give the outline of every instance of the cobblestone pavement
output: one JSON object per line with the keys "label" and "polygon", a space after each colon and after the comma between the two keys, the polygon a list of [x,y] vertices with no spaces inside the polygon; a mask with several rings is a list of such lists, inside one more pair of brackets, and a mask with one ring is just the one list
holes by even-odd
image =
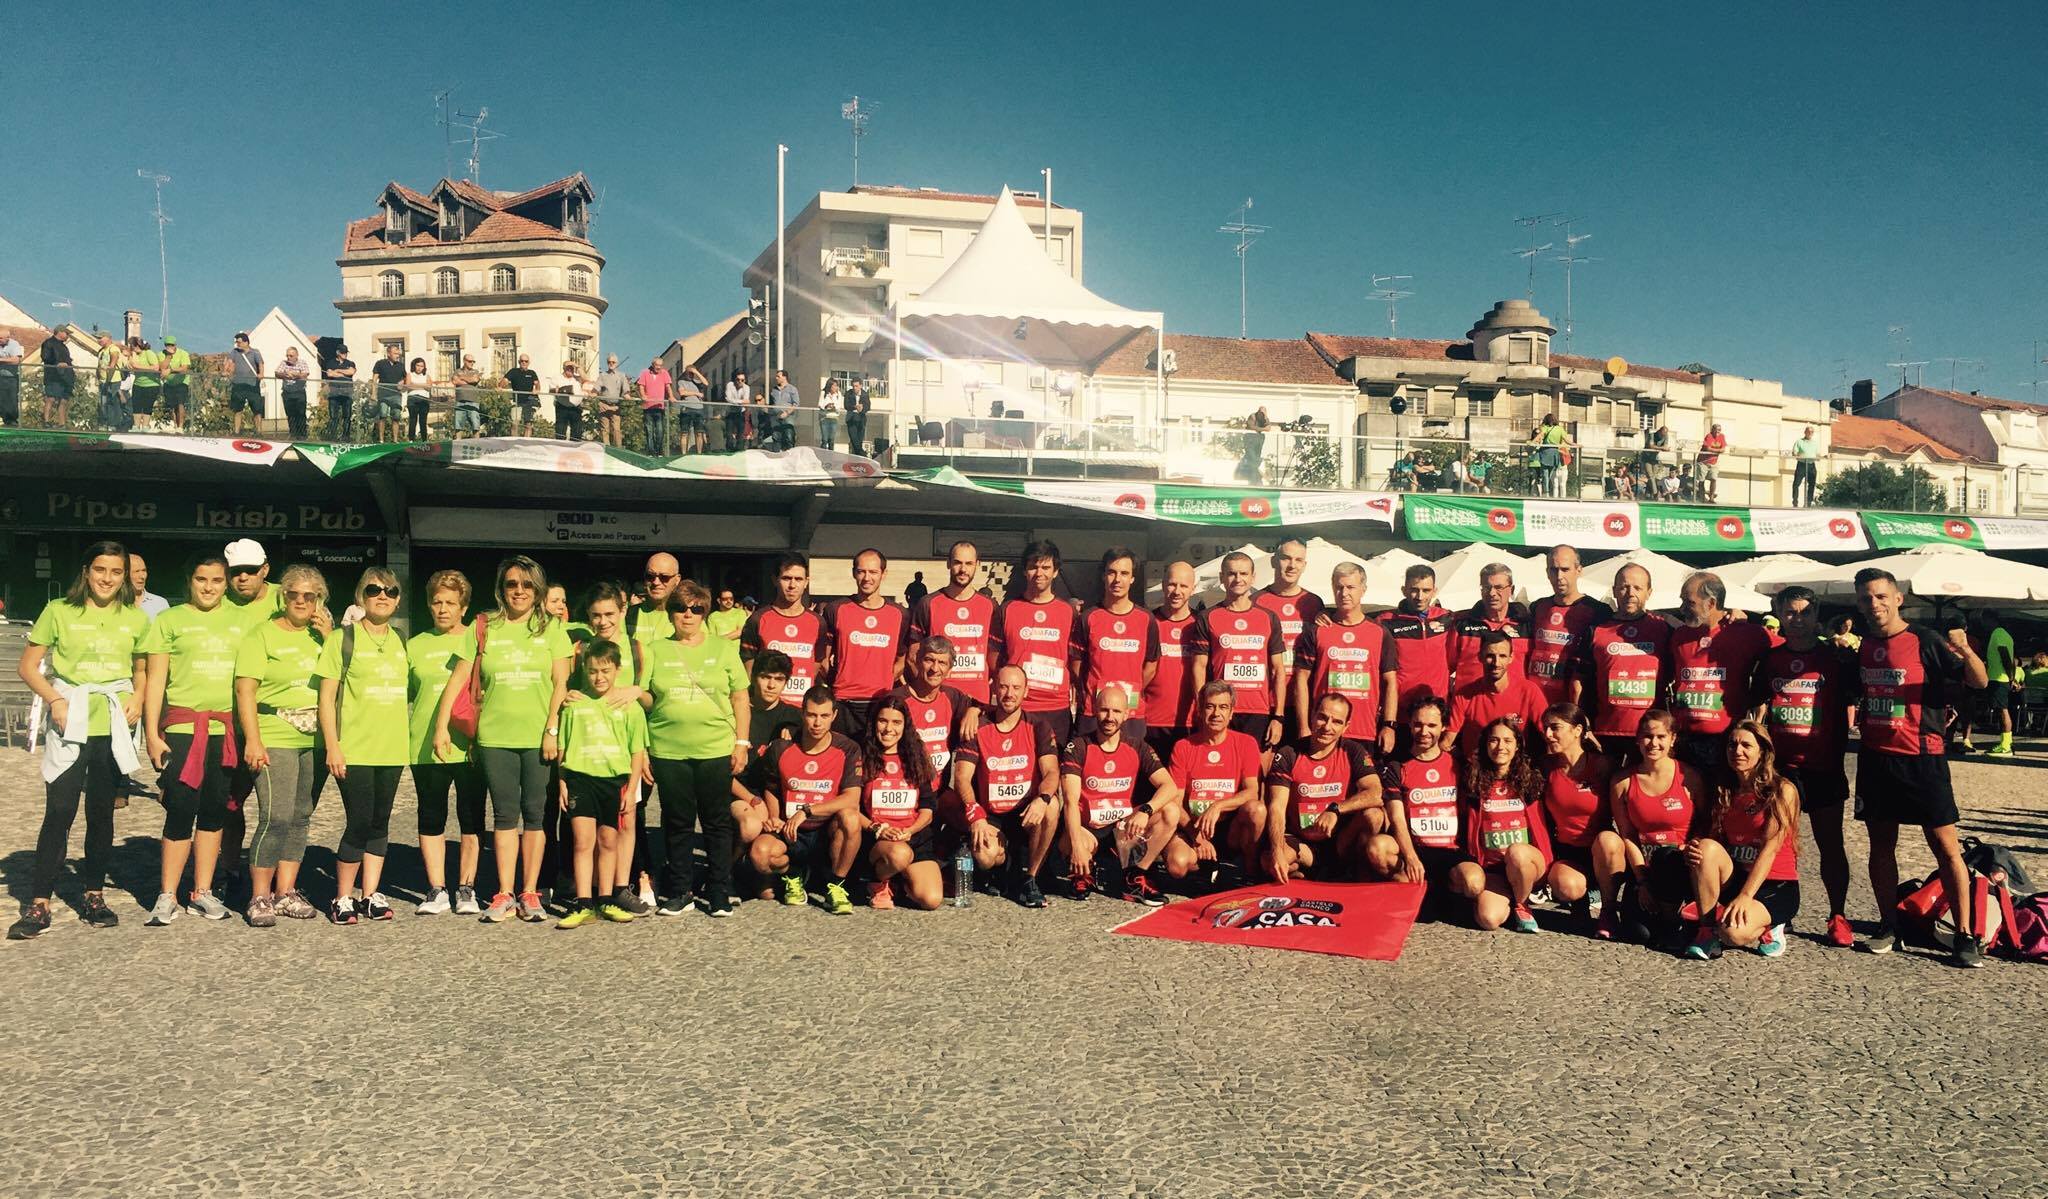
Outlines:
{"label": "cobblestone pavement", "polygon": [[[1881,959],[1818,947],[1810,919],[1782,961],[1735,955],[1705,966],[1555,931],[1534,937],[1419,925],[1397,964],[1107,936],[1133,909],[1102,899],[1033,913],[985,898],[969,911],[858,913],[846,920],[754,902],[722,924],[697,916],[575,930],[411,916],[421,877],[413,849],[395,850],[397,922],[344,929],[313,921],[265,931],[186,918],[162,931],[142,927],[154,890],[158,807],[138,800],[118,820],[114,931],[89,931],[60,903],[57,927],[39,942],[0,945],[1,1049],[17,1111],[0,1126],[0,1192],[10,1195],[320,1194],[1222,1196],[1230,1195],[2037,1196],[2048,1192],[2041,1029],[2048,1024],[2048,970],[2005,963],[1966,973],[1918,952]],[[2048,881],[2048,757],[1957,766],[1969,831],[2022,846]],[[25,893],[41,800],[31,763],[14,750],[0,752],[0,870],[17,899]],[[317,816],[307,890],[324,903],[341,813],[331,790]],[[1854,916],[1869,917],[1858,842]],[[1929,868],[1918,844],[1905,847],[1906,870]],[[410,840],[409,791],[392,828]]]}

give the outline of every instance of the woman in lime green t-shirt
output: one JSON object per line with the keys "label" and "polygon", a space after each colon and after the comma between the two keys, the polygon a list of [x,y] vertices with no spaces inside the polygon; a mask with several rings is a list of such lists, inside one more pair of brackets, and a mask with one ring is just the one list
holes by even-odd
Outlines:
{"label": "woman in lime green t-shirt", "polygon": [[639,681],[647,693],[640,701],[649,713],[650,769],[661,800],[663,837],[667,850],[663,881],[663,911],[681,913],[691,903],[697,879],[690,841],[695,825],[702,824],[708,875],[703,896],[706,913],[716,917],[731,914],[734,823],[731,808],[733,776],[748,762],[750,704],[747,695],[749,681],[735,642],[711,635],[705,623],[712,606],[707,589],[686,579],[671,594],[667,606],[676,632],[673,638],[645,643]]}
{"label": "woman in lime green t-shirt", "polygon": [[278,915],[307,920],[319,913],[295,886],[306,844],[318,774],[318,698],[314,679],[323,641],[313,627],[314,612],[325,606],[329,590],[323,575],[313,567],[298,563],[285,569],[279,583],[285,599],[282,615],[252,625],[238,648],[235,688],[236,710],[243,740],[243,761],[256,778],[257,819],[251,863],[252,897],[246,914],[252,927],[272,927]]}
{"label": "woman in lime green t-shirt", "polygon": [[[461,572],[443,569],[427,580],[428,610],[434,628],[415,634],[406,646],[410,667],[411,711],[409,729],[411,769],[418,811],[419,845],[428,882],[428,894],[415,911],[418,915],[481,914],[475,888],[484,826],[485,784],[479,765],[470,759],[468,738],[453,738],[454,760],[436,760],[433,748],[435,724],[441,695],[459,659],[459,644],[475,645],[475,631],[466,619],[472,586]],[[444,841],[451,789],[454,793],[459,834],[458,885],[452,898],[448,890]]]}
{"label": "woman in lime green t-shirt", "polygon": [[320,725],[328,770],[339,783],[346,819],[337,854],[337,894],[329,913],[335,924],[350,925],[362,919],[390,920],[394,913],[380,889],[391,812],[407,760],[409,662],[404,638],[390,626],[401,592],[396,576],[384,567],[365,568],[355,590],[355,603],[363,613],[356,623],[327,637],[317,665]]}
{"label": "woman in lime green t-shirt", "polygon": [[63,599],[46,605],[32,627],[18,666],[19,677],[45,704],[45,811],[37,843],[29,909],[9,928],[8,939],[32,939],[51,927],[50,901],[64,863],[69,835],[83,795],[86,811],[85,853],[80,875],[85,893],[80,918],[93,927],[111,927],[119,921],[104,901],[102,887],[112,848],[116,785],[134,763],[129,730],[140,716],[146,664],[138,649],[148,619],[134,604],[126,549],[116,542],[102,541],[88,547],[80,573]]}
{"label": "woman in lime green t-shirt", "polygon": [[520,554],[499,563],[494,589],[498,610],[486,620],[482,646],[467,641],[456,648],[460,660],[444,688],[435,720],[434,754],[444,762],[456,756],[448,724],[456,701],[468,686],[472,671],[481,674],[475,754],[481,765],[492,805],[499,889],[482,917],[498,923],[514,915],[515,864],[518,869],[516,903],[518,918],[537,923],[547,918],[537,889],[544,844],[543,818],[551,801],[552,764],[559,758],[558,715],[566,696],[573,651],[561,621],[554,620],[540,607],[547,585],[544,571],[535,560]]}

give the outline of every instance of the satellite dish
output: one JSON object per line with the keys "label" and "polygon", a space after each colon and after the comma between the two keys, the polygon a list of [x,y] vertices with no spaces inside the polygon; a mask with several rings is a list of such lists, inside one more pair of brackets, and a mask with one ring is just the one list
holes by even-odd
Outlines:
{"label": "satellite dish", "polygon": [[1623,376],[1627,373],[1628,365],[1624,359],[1618,356],[1608,358],[1604,365],[1605,373],[1612,377],[1618,378]]}

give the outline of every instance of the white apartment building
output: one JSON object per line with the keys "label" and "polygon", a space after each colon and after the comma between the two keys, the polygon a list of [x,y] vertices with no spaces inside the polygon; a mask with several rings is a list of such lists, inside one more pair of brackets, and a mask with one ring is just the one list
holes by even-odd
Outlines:
{"label": "white apartment building", "polygon": [[423,356],[433,379],[448,379],[467,353],[487,375],[504,373],[524,351],[544,379],[557,375],[564,361],[575,360],[588,369],[600,359],[600,321],[607,305],[600,286],[604,259],[588,239],[592,188],[581,172],[524,192],[490,191],[466,180],[441,180],[426,194],[389,182],[378,198],[379,215],[349,223],[340,259],[342,336],[359,366],[384,356],[386,346],[397,345],[406,361]]}
{"label": "white apartment building", "polygon": [[2044,428],[2048,407],[1990,396],[1918,386],[1902,387],[1860,410],[1857,415],[1897,421],[1974,461],[2005,467],[2009,502],[1997,502],[1989,490],[1979,493],[1990,486],[1981,469],[1956,507],[1967,510],[2026,515],[2048,514],[2048,428]]}

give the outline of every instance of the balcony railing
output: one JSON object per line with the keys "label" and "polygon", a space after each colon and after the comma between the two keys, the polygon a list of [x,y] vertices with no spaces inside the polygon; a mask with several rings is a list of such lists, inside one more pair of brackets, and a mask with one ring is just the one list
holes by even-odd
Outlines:
{"label": "balcony railing", "polygon": [[821,253],[821,267],[827,276],[836,280],[866,280],[886,281],[890,274],[891,261],[889,250],[864,247],[827,247]]}

